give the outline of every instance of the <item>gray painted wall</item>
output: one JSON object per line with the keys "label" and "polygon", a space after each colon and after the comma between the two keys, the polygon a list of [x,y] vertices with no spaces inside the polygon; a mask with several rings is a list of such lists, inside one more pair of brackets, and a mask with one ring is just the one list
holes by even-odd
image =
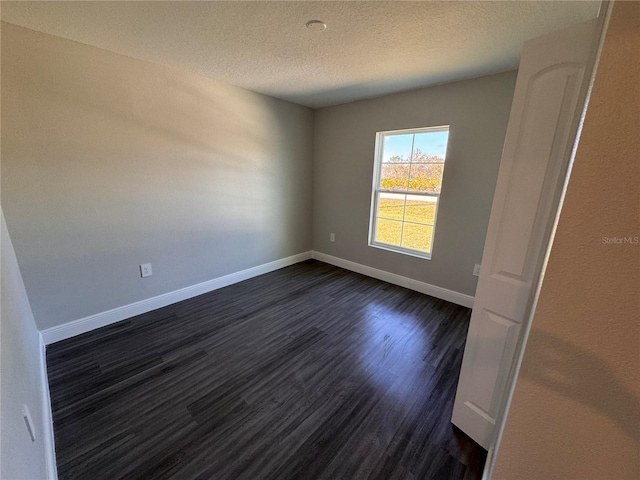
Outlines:
{"label": "gray painted wall", "polygon": [[[310,109],[75,42],[2,23],[2,203],[37,325],[41,330],[311,249],[313,113]],[[149,261],[153,266],[153,277],[140,278],[138,265]]]}
{"label": "gray painted wall", "polygon": [[[516,78],[515,71],[362,101],[315,110],[313,244],[314,250],[465,294],[474,295],[478,278],[472,275],[474,263],[480,263]],[[438,214],[432,260],[420,259],[368,246],[368,235],[375,141],[376,132],[381,131],[450,124],[449,144]],[[336,234],[336,243],[331,243],[328,237],[332,232]]]}
{"label": "gray painted wall", "polygon": [[[0,210],[1,224],[1,245],[0,354],[0,478],[8,480],[19,479],[47,479],[47,460],[43,409],[45,394],[42,387],[41,350],[39,336],[32,314],[11,241],[6,226],[4,215]],[[32,442],[23,420],[23,405],[27,405],[34,424],[36,440]]]}

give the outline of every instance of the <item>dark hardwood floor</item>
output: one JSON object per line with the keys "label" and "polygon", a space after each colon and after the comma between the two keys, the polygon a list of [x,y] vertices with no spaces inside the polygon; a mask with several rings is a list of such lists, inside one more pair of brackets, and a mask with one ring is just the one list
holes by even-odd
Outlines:
{"label": "dark hardwood floor", "polygon": [[310,260],[48,346],[47,356],[53,411],[59,479],[310,479],[480,479],[486,452],[451,425],[450,418],[471,310],[316,261]]}

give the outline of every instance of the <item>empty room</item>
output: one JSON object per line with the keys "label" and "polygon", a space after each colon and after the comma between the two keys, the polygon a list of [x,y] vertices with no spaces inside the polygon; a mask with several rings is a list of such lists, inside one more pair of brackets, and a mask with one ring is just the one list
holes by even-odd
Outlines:
{"label": "empty room", "polygon": [[640,477],[640,335],[639,91],[640,3],[633,1],[264,1],[83,1],[1,2],[1,148],[2,278],[0,354],[0,476],[1,480],[77,479],[345,479],[628,479]]}

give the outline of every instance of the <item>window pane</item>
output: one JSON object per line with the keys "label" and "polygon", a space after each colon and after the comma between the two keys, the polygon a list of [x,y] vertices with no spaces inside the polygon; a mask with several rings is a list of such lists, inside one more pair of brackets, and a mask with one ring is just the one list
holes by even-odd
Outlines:
{"label": "window pane", "polygon": [[438,162],[444,162],[449,132],[447,131],[443,131],[439,132],[427,132],[415,134],[414,149],[412,161],[417,163]]}
{"label": "window pane", "polygon": [[434,193],[440,193],[442,180],[443,176],[444,164],[413,164],[411,167],[411,176],[409,190],[416,191]]}
{"label": "window pane", "polygon": [[399,246],[400,244],[402,229],[402,221],[390,220],[378,218],[377,220],[376,241]]}
{"label": "window pane", "polygon": [[385,135],[383,141],[382,163],[387,163],[410,162],[413,139],[413,134]]}
{"label": "window pane", "polygon": [[392,219],[402,220],[404,215],[404,208],[406,195],[402,194],[379,193],[377,216]]}
{"label": "window pane", "polygon": [[391,132],[378,132],[376,138],[380,142],[376,150],[375,167],[379,183],[373,189],[375,207],[370,222],[375,226],[371,234],[370,245],[380,244],[393,251],[430,258],[442,183],[449,131],[447,126],[439,127],[423,127]]}
{"label": "window pane", "polygon": [[414,222],[433,225],[435,222],[435,216],[438,198],[437,197],[414,195],[407,195],[406,206],[405,221]]}
{"label": "window pane", "polygon": [[407,190],[410,170],[410,165],[406,164],[383,164],[381,175],[380,188],[388,190]]}
{"label": "window pane", "polygon": [[402,236],[402,246],[405,247],[424,251],[431,252],[432,235],[433,231],[433,226],[421,225],[408,223],[404,223],[404,230]]}

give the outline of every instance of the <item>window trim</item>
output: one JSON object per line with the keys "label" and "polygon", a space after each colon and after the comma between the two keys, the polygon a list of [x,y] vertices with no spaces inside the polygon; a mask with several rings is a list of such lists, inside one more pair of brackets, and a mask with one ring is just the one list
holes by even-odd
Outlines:
{"label": "window trim", "polygon": [[[428,260],[432,258],[436,227],[441,193],[419,192],[404,190],[385,190],[380,188],[380,178],[382,171],[382,165],[383,141],[386,136],[398,135],[415,134],[430,132],[437,132],[446,131],[450,133],[450,125],[442,125],[438,126],[414,128],[376,132],[374,159],[374,164],[371,193],[369,226],[368,241],[368,246],[392,252],[406,255]],[[401,246],[380,242],[375,240],[375,234],[377,227],[378,216],[376,214],[378,210],[378,201],[380,193],[390,193],[410,195],[416,195],[436,197],[434,219],[431,243],[432,248],[430,253],[419,250]],[[447,138],[447,143],[444,161],[441,165],[446,165],[449,143]],[[402,222],[404,227],[405,222],[403,218]]]}

